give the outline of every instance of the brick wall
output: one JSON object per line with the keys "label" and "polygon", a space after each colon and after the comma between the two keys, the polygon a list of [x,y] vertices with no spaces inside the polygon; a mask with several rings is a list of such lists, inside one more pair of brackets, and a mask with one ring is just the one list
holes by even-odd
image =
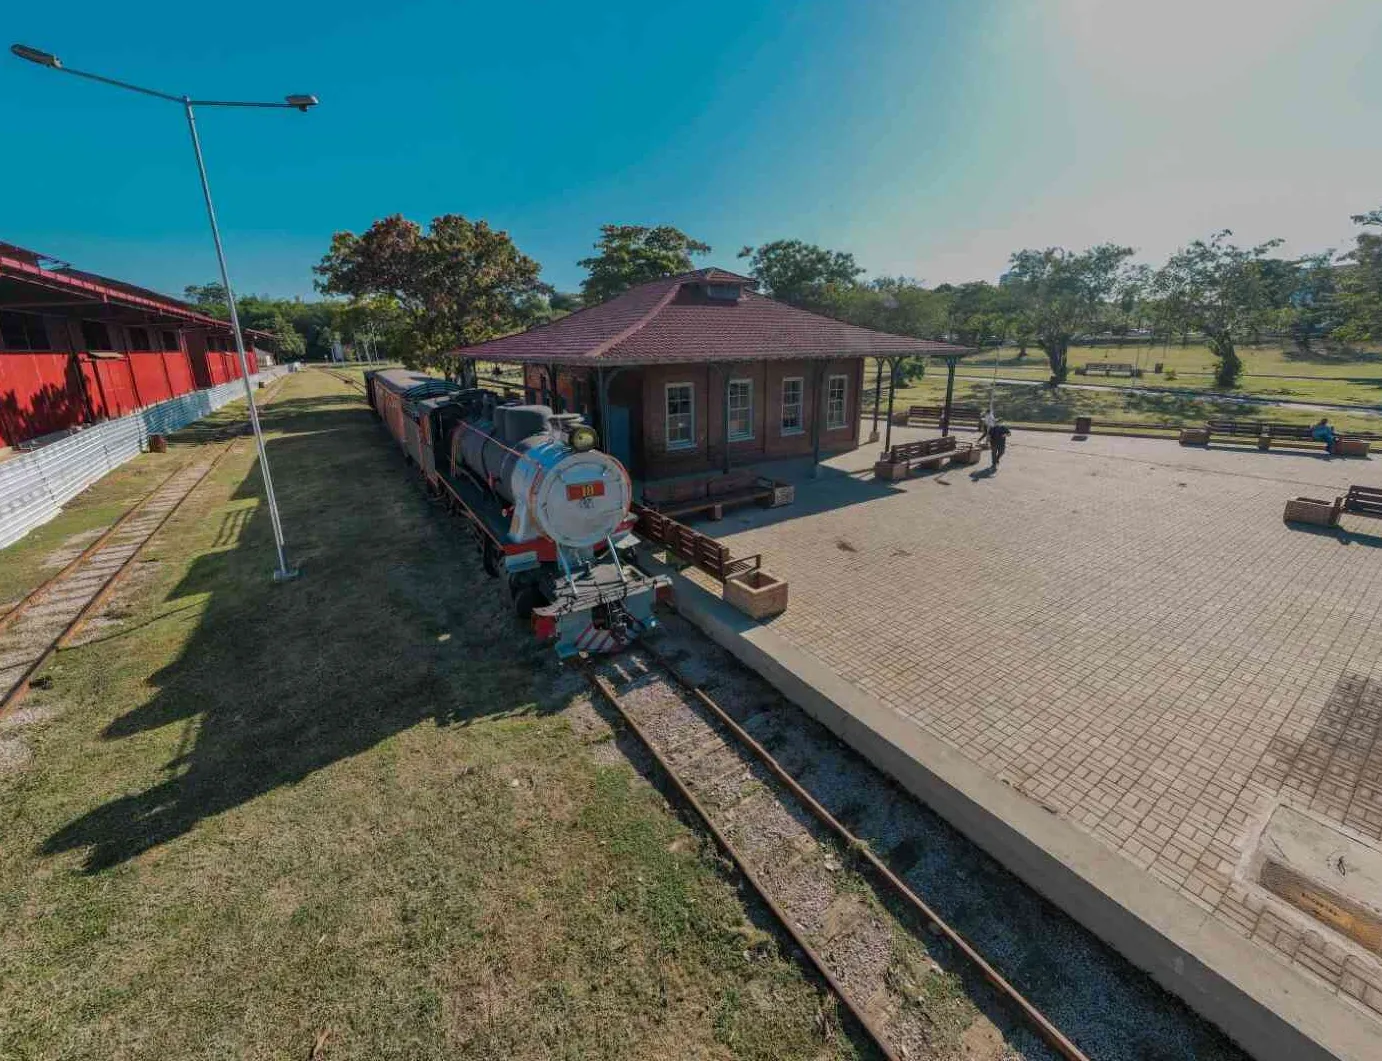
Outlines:
{"label": "brick wall", "polygon": [[[723,467],[725,442],[725,379],[753,381],[753,437],[729,442],[730,464],[743,464],[770,459],[810,455],[814,449],[813,426],[819,417],[821,424],[820,448],[823,455],[847,451],[858,446],[859,393],[863,372],[862,358],[821,361],[780,361],[719,365],[682,365],[650,366],[641,370],[643,381],[643,476],[651,479]],[[666,443],[666,385],[689,382],[694,385],[695,443],[693,447],[669,449]],[[844,426],[833,430],[824,429],[824,381],[834,374],[846,377],[846,404]],[[803,387],[802,429],[797,433],[784,433],[782,429],[783,380],[800,377]]]}
{"label": "brick wall", "polygon": [[[764,361],[724,365],[680,364],[626,368],[610,383],[610,403],[631,409],[631,447],[640,458],[632,472],[645,478],[659,478],[723,468],[725,440],[724,411],[726,377],[753,383],[753,437],[729,442],[731,464],[738,465],[771,459],[810,456],[814,450],[813,426],[818,416],[822,425],[820,448],[823,455],[853,450],[859,443],[859,409],[864,370],[862,357],[826,361]],[[666,442],[666,385],[690,382],[694,388],[694,447],[668,449]],[[585,411],[593,422],[598,418],[598,399],[592,372],[559,368],[557,386],[566,411]],[[844,427],[825,430],[825,381],[834,374],[846,377],[846,406]],[[803,392],[802,426],[798,432],[782,431],[783,380],[800,378]],[[524,385],[534,402],[551,404],[546,366],[529,364],[524,367]]]}

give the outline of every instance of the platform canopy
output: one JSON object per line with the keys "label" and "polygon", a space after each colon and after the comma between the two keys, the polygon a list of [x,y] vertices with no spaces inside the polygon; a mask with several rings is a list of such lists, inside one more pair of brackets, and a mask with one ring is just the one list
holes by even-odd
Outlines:
{"label": "platform canopy", "polygon": [[965,347],[872,330],[807,311],[757,293],[755,280],[714,267],[648,282],[608,300],[532,329],[454,351],[456,357],[501,362],[534,362],[546,365],[601,367],[727,361],[823,359],[854,357],[962,356],[970,351]]}
{"label": "platform canopy", "polygon": [[[187,303],[148,289],[74,268],[49,256],[12,244],[0,242],[0,309],[39,313],[72,314],[96,320],[155,326],[168,324],[194,329],[203,328],[228,331],[231,323],[203,313]],[[272,334],[247,328],[243,334],[256,340],[272,340]]]}

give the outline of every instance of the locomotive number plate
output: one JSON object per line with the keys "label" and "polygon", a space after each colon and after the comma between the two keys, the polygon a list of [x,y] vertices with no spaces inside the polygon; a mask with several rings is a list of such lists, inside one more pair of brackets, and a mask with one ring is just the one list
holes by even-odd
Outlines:
{"label": "locomotive number plate", "polygon": [[589,483],[570,485],[566,487],[567,500],[577,501],[589,498],[604,496],[605,492],[605,485],[601,480]]}

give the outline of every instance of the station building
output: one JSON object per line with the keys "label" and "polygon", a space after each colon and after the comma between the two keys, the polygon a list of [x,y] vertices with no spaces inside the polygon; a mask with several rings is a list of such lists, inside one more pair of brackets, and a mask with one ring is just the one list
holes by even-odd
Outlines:
{"label": "station building", "polygon": [[[239,364],[229,323],[201,313],[185,303],[150,290],[78,270],[33,251],[0,242],[0,447],[19,447],[50,434],[126,414],[167,399],[239,378]],[[250,371],[256,372],[264,351],[247,348]],[[246,343],[265,342],[268,336],[246,331]]]}
{"label": "station building", "polygon": [[637,479],[657,479],[791,457],[823,456],[855,449],[860,443],[860,414],[866,359],[965,354],[965,348],[860,328],[758,294],[755,280],[712,267],[653,281],[539,327],[456,351],[472,361],[523,364],[527,400],[585,414],[599,429],[606,449],[621,460]]}

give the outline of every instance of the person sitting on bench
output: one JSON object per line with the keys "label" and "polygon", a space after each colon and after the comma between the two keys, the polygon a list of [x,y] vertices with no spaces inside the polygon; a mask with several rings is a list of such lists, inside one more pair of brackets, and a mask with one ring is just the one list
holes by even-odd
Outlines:
{"label": "person sitting on bench", "polygon": [[1313,439],[1325,442],[1325,453],[1333,455],[1336,439],[1336,433],[1326,418],[1322,418],[1312,429],[1311,434]]}

